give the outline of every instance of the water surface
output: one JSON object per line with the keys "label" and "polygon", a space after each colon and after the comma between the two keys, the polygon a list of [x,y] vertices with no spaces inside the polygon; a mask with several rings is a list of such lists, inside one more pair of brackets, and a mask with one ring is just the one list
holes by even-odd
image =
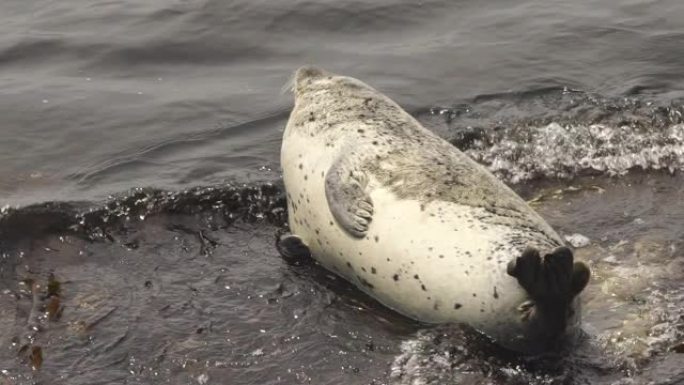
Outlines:
{"label": "water surface", "polygon": [[[526,384],[676,384],[684,382],[683,243],[684,93],[684,7],[677,1],[463,1],[162,1],[4,0],[0,5],[0,253],[0,384],[46,383],[417,384],[471,383]],[[273,247],[285,217],[279,169],[280,140],[292,99],[280,91],[294,69],[306,62],[360,78],[395,99],[425,125],[453,143],[519,191],[561,234],[578,243],[577,255],[590,263],[596,275],[585,293],[585,342],[557,359],[528,360],[502,353],[459,327],[428,328],[396,315],[319,267],[285,265]]]}

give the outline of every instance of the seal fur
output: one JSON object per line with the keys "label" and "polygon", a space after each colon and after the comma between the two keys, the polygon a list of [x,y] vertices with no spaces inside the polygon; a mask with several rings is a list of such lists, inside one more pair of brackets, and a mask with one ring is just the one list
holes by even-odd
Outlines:
{"label": "seal fur", "polygon": [[385,305],[409,317],[428,323],[456,322],[469,324],[507,347],[524,352],[536,352],[548,349],[552,342],[576,327],[579,320],[579,294],[588,280],[588,268],[573,260],[572,253],[553,229],[518,196],[483,167],[424,127],[389,98],[357,79],[336,75],[314,67],[303,67],[295,72],[293,87],[295,104],[284,134],[281,157],[292,238],[286,243],[305,248],[321,265],[343,277]]}

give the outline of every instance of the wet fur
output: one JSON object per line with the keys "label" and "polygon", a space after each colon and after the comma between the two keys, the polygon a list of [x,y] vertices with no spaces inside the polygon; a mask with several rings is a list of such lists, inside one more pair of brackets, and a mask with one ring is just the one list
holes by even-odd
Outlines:
{"label": "wet fur", "polygon": [[[543,265],[523,264],[519,268],[507,269],[508,264],[530,247],[546,255],[564,244],[556,232],[518,196],[481,166],[445,141],[423,127],[392,100],[356,79],[331,74],[313,67],[305,67],[295,72],[294,81],[295,105],[284,134],[282,161],[292,231],[311,251],[311,255],[325,267],[344,277],[388,306],[410,317],[426,322],[467,322],[508,346],[527,351],[538,349],[566,323],[575,325],[579,315],[567,316],[566,308],[573,307],[579,310],[576,297],[562,298],[561,309],[537,306],[524,287],[542,292],[549,281],[528,272],[547,271]],[[358,199],[377,206],[360,228],[346,215],[358,209]],[[358,192],[358,175],[369,182]],[[561,276],[566,281],[572,271],[565,271]]]}

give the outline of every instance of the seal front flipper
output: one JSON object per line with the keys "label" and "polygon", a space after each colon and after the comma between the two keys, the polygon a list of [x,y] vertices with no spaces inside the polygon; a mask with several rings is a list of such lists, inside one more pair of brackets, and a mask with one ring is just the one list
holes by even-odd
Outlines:
{"label": "seal front flipper", "polygon": [[373,213],[373,203],[366,190],[368,181],[366,173],[350,165],[348,160],[340,157],[329,169],[325,179],[325,193],[329,208],[337,223],[348,233],[357,238],[364,237],[369,228]]}
{"label": "seal front flipper", "polygon": [[287,233],[278,236],[276,243],[276,247],[281,255],[288,263],[295,264],[307,261],[311,258],[311,254],[310,250],[300,237]]}
{"label": "seal front flipper", "polygon": [[573,263],[573,255],[571,250],[566,247],[558,247],[542,258],[536,249],[529,248],[524,251],[521,256],[510,262],[507,270],[508,274],[516,278],[521,286],[525,289],[533,300],[546,304],[558,304],[567,303],[583,290],[588,282],[590,273],[588,267],[580,262]]}

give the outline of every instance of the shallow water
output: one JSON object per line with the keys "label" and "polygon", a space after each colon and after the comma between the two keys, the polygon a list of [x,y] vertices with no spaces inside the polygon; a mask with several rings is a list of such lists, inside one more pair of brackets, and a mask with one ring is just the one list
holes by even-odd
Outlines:
{"label": "shallow water", "polygon": [[[684,34],[684,7],[677,0],[601,2],[597,1],[450,2],[444,1],[162,1],[4,0],[0,7],[0,384],[192,383],[269,384],[646,384],[684,384],[684,232],[684,179],[684,67],[680,48]],[[429,328],[397,315],[315,265],[290,266],[278,258],[273,241],[285,222],[278,160],[282,131],[292,101],[281,89],[297,66],[309,62],[364,80],[394,98],[423,123],[488,167],[523,195],[590,263],[595,275],[584,295],[585,341],[556,358],[523,359],[495,349],[471,331],[456,326]]]}
{"label": "shallow water", "polygon": [[[469,330],[453,327],[428,328],[393,313],[338,278],[315,265],[290,266],[277,256],[273,243],[283,220],[281,191],[275,186],[246,189],[196,189],[177,196],[157,191],[138,191],[109,204],[105,210],[80,207],[39,207],[8,211],[3,220],[3,229],[35,226],[31,220],[62,212],[64,218],[50,230],[4,245],[2,309],[3,341],[2,361],[9,383],[223,383],[226,378],[232,384],[348,383],[437,384],[445,383],[552,384],[677,383],[684,380],[682,345],[684,341],[684,258],[681,253],[684,242],[679,224],[684,220],[684,207],[680,202],[684,181],[678,176],[637,173],[618,179],[587,177],[568,183],[545,183],[523,193],[563,236],[586,239],[576,254],[590,263],[596,275],[584,296],[584,328],[587,335],[579,345],[556,358],[524,359],[498,350]],[[24,345],[41,348],[42,366],[33,371],[34,359],[21,349]],[[60,284],[58,295],[49,296],[50,273]],[[58,296],[60,311],[50,310],[48,303]]]}

